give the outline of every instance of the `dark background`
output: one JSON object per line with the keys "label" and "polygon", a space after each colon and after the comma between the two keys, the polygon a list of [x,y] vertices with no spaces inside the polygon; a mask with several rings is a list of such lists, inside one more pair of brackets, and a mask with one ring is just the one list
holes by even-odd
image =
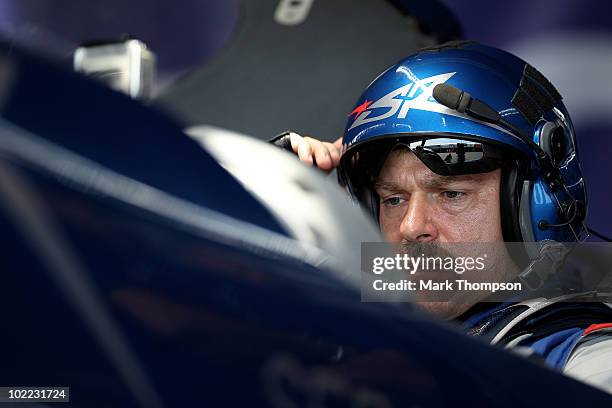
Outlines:
{"label": "dark background", "polygon": [[[612,87],[608,76],[612,61],[612,4],[605,1],[555,0],[491,2],[473,0],[407,1],[367,0],[362,1],[316,0],[301,33],[289,30],[280,34],[269,30],[267,8],[274,8],[277,1],[199,0],[168,1],[70,0],[0,0],[0,32],[20,43],[68,61],[75,47],[82,41],[114,37],[126,32],[145,41],[158,57],[157,94],[156,106],[170,112],[186,125],[209,124],[222,126],[264,138],[289,128],[327,139],[338,137],[353,102],[376,73],[424,43],[445,40],[462,34],[447,12],[452,11],[463,28],[463,36],[511,51],[530,62],[551,79],[563,96],[575,124],[589,197],[588,225],[604,233],[612,235],[612,219],[609,215],[612,146],[609,142],[612,125]],[[233,84],[234,112],[220,101],[221,84]],[[286,34],[301,38],[300,47],[267,41],[265,35],[278,39]],[[262,79],[258,63],[276,67],[275,75]],[[238,61],[239,47],[251,52],[251,60]],[[422,23],[418,28],[404,13],[415,14]],[[243,72],[239,82],[231,82],[235,75],[225,67]],[[249,18],[263,19],[261,25],[250,25]],[[258,106],[259,111],[241,109],[245,106]],[[276,58],[275,53],[285,56],[290,52],[291,58]],[[257,62],[253,56],[268,55]],[[299,72],[307,72],[315,77],[304,76]]]}

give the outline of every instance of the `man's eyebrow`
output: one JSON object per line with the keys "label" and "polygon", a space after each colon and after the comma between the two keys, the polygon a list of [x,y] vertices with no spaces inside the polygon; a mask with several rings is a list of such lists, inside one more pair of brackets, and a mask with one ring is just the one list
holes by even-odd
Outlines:
{"label": "man's eyebrow", "polygon": [[375,190],[376,189],[382,189],[389,190],[393,191],[402,189],[400,185],[396,183],[389,181],[380,180],[376,180],[373,186]]}
{"label": "man's eyebrow", "polygon": [[417,180],[418,184],[425,187],[430,188],[441,188],[453,183],[462,182],[472,182],[481,181],[481,178],[476,175],[472,174],[461,175],[451,176],[442,176],[434,174],[430,174]]}
{"label": "man's eyebrow", "polygon": [[[435,174],[429,174],[423,177],[417,177],[418,184],[423,187],[435,189],[444,187],[452,183],[461,182],[477,182],[481,180],[477,175],[471,174],[452,176],[443,176]],[[401,185],[395,182],[387,180],[376,180],[374,184],[374,189],[382,189],[394,191],[404,189]]]}

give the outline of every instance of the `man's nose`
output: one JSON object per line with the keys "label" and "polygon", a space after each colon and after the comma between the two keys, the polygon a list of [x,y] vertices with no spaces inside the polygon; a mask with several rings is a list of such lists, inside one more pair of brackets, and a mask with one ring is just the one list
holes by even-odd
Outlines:
{"label": "man's nose", "polygon": [[413,194],[410,198],[406,212],[400,226],[400,232],[404,240],[411,242],[428,242],[433,241],[437,238],[438,232],[436,227],[431,218],[431,208],[425,193],[420,194]]}

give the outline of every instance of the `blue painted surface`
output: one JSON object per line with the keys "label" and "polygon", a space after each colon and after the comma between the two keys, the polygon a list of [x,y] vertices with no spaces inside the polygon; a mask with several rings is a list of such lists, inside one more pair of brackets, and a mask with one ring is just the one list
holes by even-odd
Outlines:
{"label": "blue painted surface", "polygon": [[[576,233],[569,227],[541,230],[538,226],[539,220],[545,220],[549,223],[559,223],[559,203],[570,198],[564,190],[551,191],[543,180],[542,166],[533,149],[517,135],[442,106],[430,94],[437,83],[449,84],[484,102],[502,114],[503,118],[537,143],[543,122],[559,120],[552,111],[546,112],[539,122],[532,125],[517,110],[511,102],[519,86],[526,62],[499,49],[479,44],[470,44],[460,48],[420,52],[401,61],[389,68],[370,85],[356,103],[354,113],[349,116],[343,140],[344,149],[351,150],[367,149],[366,144],[385,138],[399,136],[407,140],[421,138],[424,134],[457,137],[465,137],[499,145],[517,153],[526,164],[528,169],[527,179],[534,182],[530,200],[533,234],[536,240],[552,239],[562,242],[572,242],[581,237],[581,225],[575,221],[571,226]],[[574,153],[569,155],[559,169],[570,194],[577,200],[586,204],[586,194],[577,152],[574,148]],[[562,102],[558,102],[555,106],[567,120],[572,146],[576,146],[570,116]]]}
{"label": "blue painted surface", "polygon": [[[328,406],[348,406],[369,397],[388,406],[418,405],[435,407],[576,405],[587,397],[592,406],[609,406],[609,396],[487,346],[394,305],[360,303],[358,292],[327,272],[281,253],[261,252],[237,243],[196,233],[179,222],[62,179],[9,155],[2,158],[44,210],[39,231],[50,231],[43,225],[52,224],[52,241],[41,247],[41,236],[24,227],[22,216],[28,212],[9,205],[5,194],[0,196],[1,267],[0,303],[5,331],[0,341],[1,384],[70,385],[72,406],[151,406],[156,397],[165,406],[278,406],[281,400],[304,406],[325,400]],[[72,74],[68,75],[39,61],[12,51],[22,74],[2,115],[42,139],[181,198],[275,232],[275,226],[252,197],[237,187],[210,157],[186,139],[162,116],[121,96]],[[141,401],[111,356],[119,349],[105,336],[112,332],[92,330],[105,315],[112,327],[155,396],[146,393]],[[78,267],[74,276],[51,264],[46,248],[60,246]],[[517,383],[557,389],[556,393],[516,393]],[[85,300],[71,297],[75,276],[90,289]],[[41,82],[64,90],[49,95],[37,93]],[[89,314],[88,300],[102,308]]]}

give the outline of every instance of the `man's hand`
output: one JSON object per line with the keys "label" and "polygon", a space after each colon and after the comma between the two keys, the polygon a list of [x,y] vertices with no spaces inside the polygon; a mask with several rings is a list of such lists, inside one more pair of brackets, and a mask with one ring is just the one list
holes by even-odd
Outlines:
{"label": "man's hand", "polygon": [[293,152],[296,153],[301,161],[311,166],[315,165],[322,170],[329,172],[339,165],[341,152],[342,138],[339,138],[332,143],[322,141],[309,137],[304,137],[298,134],[292,132],[289,135]]}

